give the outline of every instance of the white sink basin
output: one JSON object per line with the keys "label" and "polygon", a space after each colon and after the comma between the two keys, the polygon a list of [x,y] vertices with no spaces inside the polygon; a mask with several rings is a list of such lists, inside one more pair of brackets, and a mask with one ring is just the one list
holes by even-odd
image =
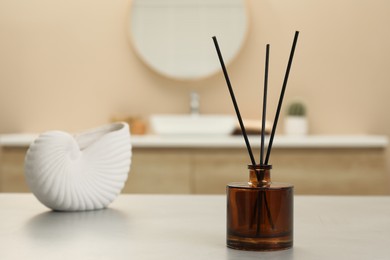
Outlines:
{"label": "white sink basin", "polygon": [[236,124],[236,120],[234,116],[224,115],[154,115],[150,117],[150,122],[152,130],[155,134],[164,135],[228,135],[232,133],[234,129]]}

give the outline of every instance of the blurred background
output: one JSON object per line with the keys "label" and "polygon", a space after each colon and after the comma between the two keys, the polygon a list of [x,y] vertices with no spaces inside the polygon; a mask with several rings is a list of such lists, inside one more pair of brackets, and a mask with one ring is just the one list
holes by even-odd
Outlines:
{"label": "blurred background", "polygon": [[[243,117],[248,120],[260,120],[265,50],[266,43],[271,43],[267,120],[273,120],[295,30],[299,30],[300,34],[284,102],[284,108],[278,128],[273,160],[275,180],[295,183],[297,194],[388,194],[390,166],[387,153],[387,139],[390,134],[389,106],[390,30],[389,2],[384,0],[271,1],[267,0],[176,1],[120,0],[109,1],[95,0],[65,1],[56,0],[18,1],[0,0],[0,98],[1,192],[29,191],[23,181],[23,160],[25,151],[35,134],[54,129],[76,132],[118,120],[130,121],[134,127],[133,162],[125,192],[148,193],[223,193],[227,181],[245,181],[249,160],[243,145],[237,144],[237,137],[218,137],[221,142],[216,144],[204,137],[191,137],[193,144],[199,138],[200,147],[192,144],[183,135],[172,145],[170,134],[163,146],[164,135],[157,139],[150,122],[152,115],[187,115],[194,111],[202,115],[235,115],[211,38],[214,34],[218,37],[222,51],[226,50],[229,73]],[[286,120],[289,104],[297,99],[304,106],[307,130],[297,138],[285,134]],[[178,54],[184,61],[178,65],[161,54],[167,54],[171,56],[184,45],[191,50],[200,50],[207,62],[190,60],[201,54]],[[194,12],[203,29],[180,27],[179,18]],[[205,36],[206,41],[190,47],[193,37],[203,36],[208,26],[216,32]],[[162,190],[150,188],[150,182],[161,181]],[[259,153],[257,135],[254,139],[254,151]],[[209,67],[198,74],[189,72]],[[186,39],[185,43],[172,46],[181,39]],[[222,27],[212,27],[216,19]],[[188,66],[182,74],[175,74]]]}

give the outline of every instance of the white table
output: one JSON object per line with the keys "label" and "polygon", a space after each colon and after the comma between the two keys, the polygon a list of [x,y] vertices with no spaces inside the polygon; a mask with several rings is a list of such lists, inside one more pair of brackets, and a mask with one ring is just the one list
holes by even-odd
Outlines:
{"label": "white table", "polygon": [[363,197],[297,196],[295,200],[295,243],[293,249],[273,252],[251,252],[228,249],[225,245],[225,196],[121,195],[106,210],[72,213],[64,213],[52,212],[44,207],[30,194],[0,194],[0,259],[57,259],[164,259],[297,259],[302,260],[311,259],[338,259],[357,260],[390,259],[390,197]]}

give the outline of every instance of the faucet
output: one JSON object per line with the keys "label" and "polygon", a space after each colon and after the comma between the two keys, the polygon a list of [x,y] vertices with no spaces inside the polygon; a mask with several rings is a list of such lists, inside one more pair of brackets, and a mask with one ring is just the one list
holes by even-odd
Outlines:
{"label": "faucet", "polygon": [[190,109],[191,115],[196,116],[194,115],[199,115],[199,110],[200,104],[199,99],[199,95],[196,91],[192,91],[190,94]]}

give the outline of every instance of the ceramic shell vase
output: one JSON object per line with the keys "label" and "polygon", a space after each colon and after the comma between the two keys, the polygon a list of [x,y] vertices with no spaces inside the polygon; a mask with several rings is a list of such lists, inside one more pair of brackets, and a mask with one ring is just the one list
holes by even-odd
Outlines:
{"label": "ceramic shell vase", "polygon": [[105,208],[115,199],[122,189],[127,178],[131,162],[131,148],[129,126],[125,123],[114,123],[74,135],[59,131],[52,131],[41,134],[30,146],[25,157],[25,174],[27,182],[31,190],[38,200],[51,209],[62,211],[79,211]]}

